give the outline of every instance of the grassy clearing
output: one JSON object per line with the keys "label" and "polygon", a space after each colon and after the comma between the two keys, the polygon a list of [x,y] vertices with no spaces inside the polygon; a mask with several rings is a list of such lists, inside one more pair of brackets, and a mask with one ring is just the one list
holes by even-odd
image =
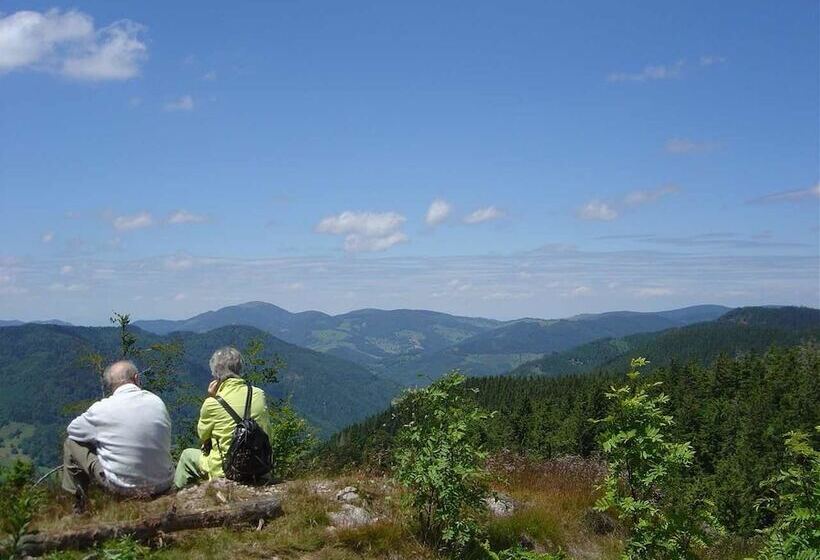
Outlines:
{"label": "grassy clearing", "polygon": [[[402,506],[400,491],[386,479],[361,472],[326,480],[307,479],[287,483],[276,489],[281,492],[284,514],[257,531],[255,527],[210,529],[181,532],[168,536],[151,551],[150,558],[174,560],[246,559],[313,560],[444,560],[437,553],[419,542]],[[612,532],[601,535],[587,517],[597,495],[595,487],[603,475],[600,464],[575,458],[568,458],[545,462],[503,456],[492,461],[491,468],[499,480],[494,489],[511,497],[518,503],[515,512],[507,517],[484,519],[488,541],[495,550],[527,542],[538,551],[554,552],[560,549],[576,560],[613,560],[619,557],[624,533],[616,524]],[[170,496],[151,501],[128,501],[116,500],[101,493],[93,493],[91,505],[92,517],[75,517],[70,514],[72,500],[56,493],[35,523],[38,530],[62,530],[101,522],[126,521],[166,511],[176,497]],[[356,486],[361,499],[359,504],[379,519],[375,524],[357,528],[333,528],[329,515],[341,507],[334,494],[344,486]],[[704,556],[704,560],[736,560],[753,555],[755,544],[736,539],[728,539]],[[60,555],[65,560],[87,558],[88,551]],[[198,493],[202,500],[219,503],[209,489]],[[227,496],[227,500],[240,500],[246,497],[240,492]]]}

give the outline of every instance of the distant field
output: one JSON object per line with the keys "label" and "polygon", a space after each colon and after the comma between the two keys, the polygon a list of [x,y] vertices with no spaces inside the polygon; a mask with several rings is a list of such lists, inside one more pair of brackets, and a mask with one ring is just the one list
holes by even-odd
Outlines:
{"label": "distant field", "polygon": [[33,436],[35,431],[35,426],[28,424],[16,422],[12,422],[0,427],[0,464],[8,463],[17,459],[30,460],[29,456],[20,451],[20,447],[23,442]]}

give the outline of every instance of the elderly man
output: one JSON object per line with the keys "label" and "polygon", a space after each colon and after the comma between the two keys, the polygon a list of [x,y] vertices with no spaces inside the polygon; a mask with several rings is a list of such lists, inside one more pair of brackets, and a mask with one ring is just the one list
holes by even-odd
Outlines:
{"label": "elderly man", "polygon": [[209,362],[210,368],[213,378],[208,387],[208,395],[201,408],[197,428],[202,450],[192,448],[184,450],[181,455],[177,466],[174,483],[177,488],[182,488],[189,484],[205,479],[224,478],[224,459],[231,445],[237,423],[225,406],[230,407],[238,417],[243,417],[249,390],[251,399],[249,415],[262,429],[265,434],[269,434],[269,422],[264,391],[256,387],[252,387],[240,377],[242,369],[242,357],[239,351],[232,347],[223,347],[214,352]]}
{"label": "elderly man", "polygon": [[118,361],[104,370],[104,380],[112,395],[96,402],[85,412],[70,423],[67,429],[68,436],[64,444],[64,464],[61,487],[75,495],[75,511],[79,513],[85,509],[88,484],[93,482],[116,494],[148,496],[164,492],[170,488],[173,476],[173,467],[170,454],[171,434],[171,420],[163,401],[151,392],[140,388],[139,372],[131,361]]}

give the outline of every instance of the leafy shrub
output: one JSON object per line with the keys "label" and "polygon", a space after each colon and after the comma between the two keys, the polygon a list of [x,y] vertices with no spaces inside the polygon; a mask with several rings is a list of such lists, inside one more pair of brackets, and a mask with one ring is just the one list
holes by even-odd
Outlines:
{"label": "leafy shrub", "polygon": [[99,557],[103,560],[137,560],[149,557],[151,552],[149,548],[143,546],[130,536],[128,536],[106,542],[101,548]]}
{"label": "leafy shrub", "polygon": [[[796,431],[785,434],[786,458],[785,467],[777,474],[763,484],[769,494],[758,502],[756,508],[769,510],[777,516],[773,526],[766,530],[767,540],[757,557],[760,560],[778,560],[782,559],[813,560],[820,558],[820,452],[813,448],[809,437],[805,432]],[[820,435],[820,425],[814,429]]]}
{"label": "leafy shrub", "polygon": [[525,550],[519,547],[518,547],[505,550],[498,553],[490,553],[491,560],[565,560],[566,556],[562,553],[541,553]]}
{"label": "leafy shrub", "polygon": [[613,510],[631,531],[623,557],[629,559],[677,560],[696,557],[696,550],[705,548],[710,540],[710,536],[721,531],[713,513],[712,503],[694,496],[684,496],[681,481],[682,476],[693,461],[694,453],[689,443],[675,443],[666,441],[673,419],[662,410],[669,399],[663,393],[653,396],[648,392],[662,383],[641,384],[639,369],[648,363],[643,357],[631,361],[632,370],[628,374],[629,383],[606,394],[611,403],[609,416],[597,421],[605,428],[601,438],[603,451],[608,464],[608,473],[601,487],[605,495],[595,504],[598,511]]}
{"label": "leafy shrub", "polygon": [[34,468],[30,463],[18,461],[10,466],[0,466],[0,534],[6,535],[2,546],[10,558],[14,558],[18,554],[20,541],[27,532],[31,522],[38,510],[43,498],[42,492],[33,485]]}
{"label": "leafy shrub", "polygon": [[407,502],[415,514],[423,540],[456,556],[480,534],[477,518],[488,492],[488,476],[483,466],[487,456],[481,441],[481,429],[491,415],[477,406],[464,386],[465,377],[453,371],[425,389],[409,389],[396,401],[396,411],[404,423],[397,433],[394,450],[394,478],[408,490]]}
{"label": "leafy shrub", "polygon": [[269,435],[271,443],[273,460],[273,470],[272,475],[274,479],[281,480],[291,475],[298,464],[309,452],[316,443],[316,439],[310,429],[306,420],[297,414],[289,402],[285,401],[279,406],[269,406],[270,426]]}

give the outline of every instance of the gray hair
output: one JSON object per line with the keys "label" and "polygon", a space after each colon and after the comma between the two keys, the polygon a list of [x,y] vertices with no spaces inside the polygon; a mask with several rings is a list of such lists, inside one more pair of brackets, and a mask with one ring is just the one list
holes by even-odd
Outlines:
{"label": "gray hair", "polygon": [[235,348],[227,346],[218,349],[214,352],[209,362],[210,369],[213,377],[218,380],[222,380],[232,377],[239,377],[242,371],[243,359],[241,353]]}
{"label": "gray hair", "polygon": [[122,385],[129,383],[133,383],[136,379],[139,372],[135,364],[128,360],[121,360],[109,365],[105,370],[103,374],[103,378],[107,386],[112,390]]}

